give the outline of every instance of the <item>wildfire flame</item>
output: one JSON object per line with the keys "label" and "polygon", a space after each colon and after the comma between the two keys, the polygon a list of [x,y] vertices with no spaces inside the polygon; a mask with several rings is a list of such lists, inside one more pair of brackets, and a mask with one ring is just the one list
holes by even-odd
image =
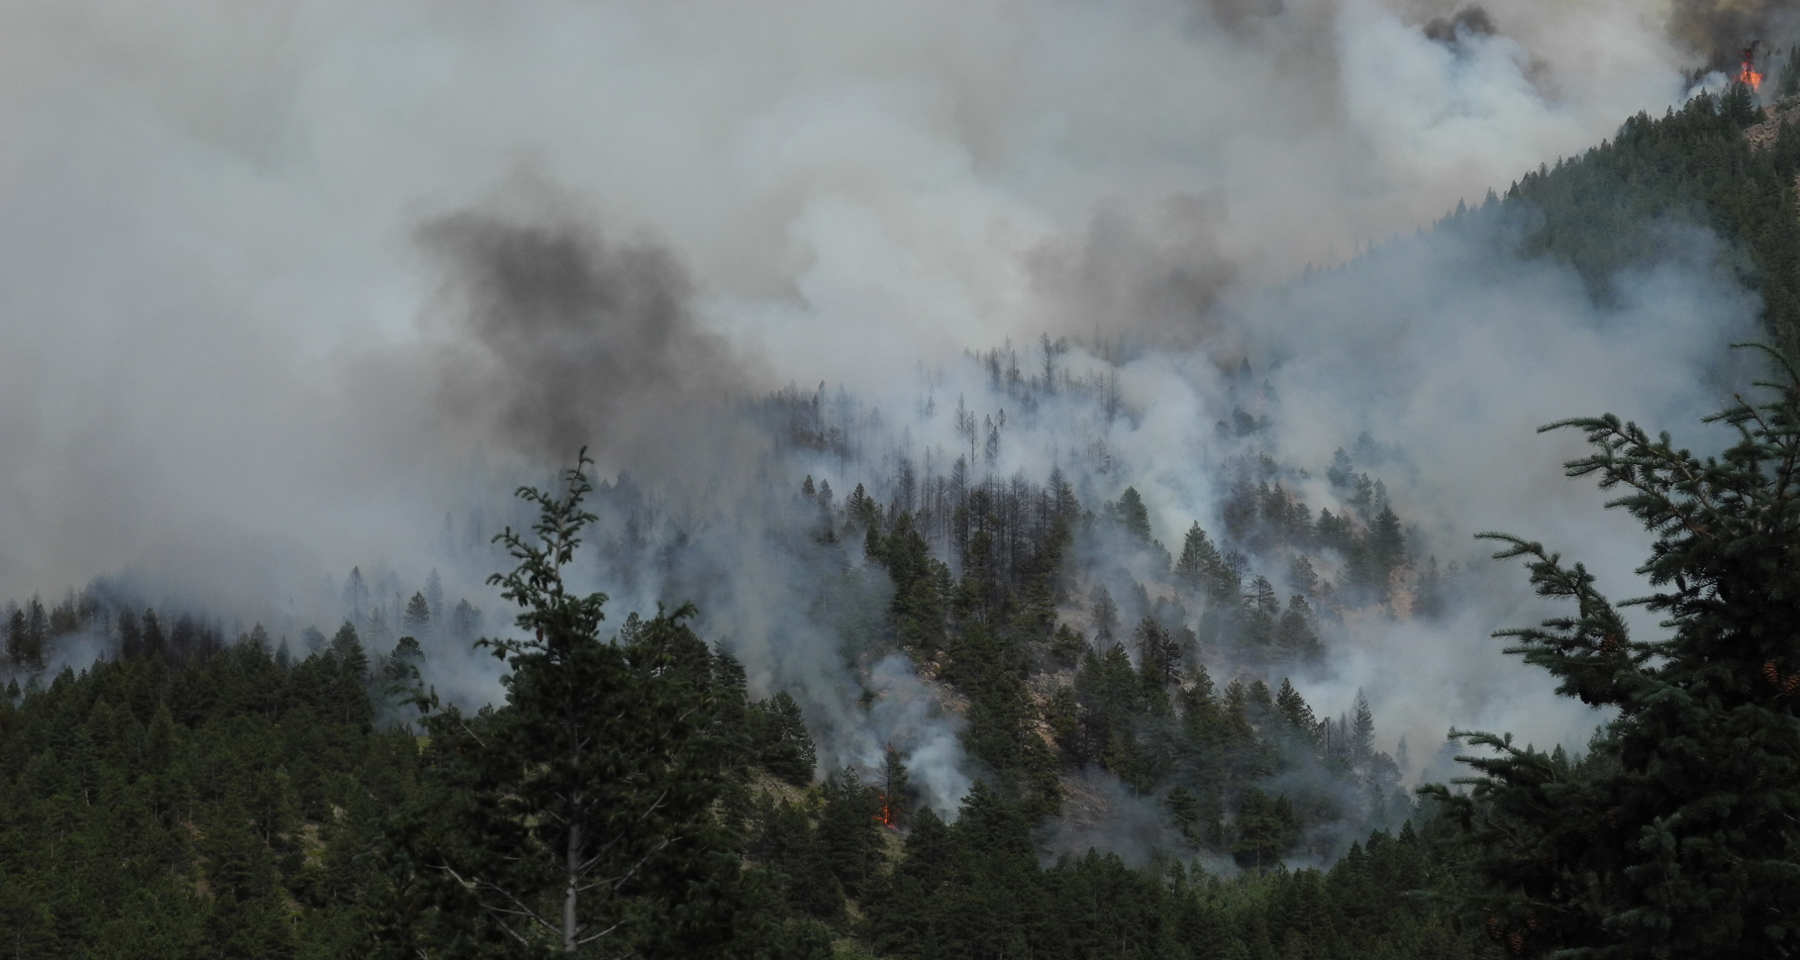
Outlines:
{"label": "wildfire flame", "polygon": [[895,828],[893,813],[886,795],[879,796],[880,805],[879,812],[872,818],[886,828]]}
{"label": "wildfire flame", "polygon": [[1754,44],[1744,50],[1741,70],[1737,80],[1747,86],[1753,91],[1759,90],[1765,76],[1754,69],[1754,61],[1756,48]]}

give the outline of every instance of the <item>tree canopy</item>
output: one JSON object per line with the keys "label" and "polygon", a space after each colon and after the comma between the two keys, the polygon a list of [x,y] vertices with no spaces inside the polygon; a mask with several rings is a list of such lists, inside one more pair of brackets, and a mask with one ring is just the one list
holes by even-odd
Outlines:
{"label": "tree canopy", "polygon": [[[1570,477],[1592,477],[1656,537],[1642,568],[1655,592],[1617,605],[1601,594],[1594,575],[1534,542],[1503,534],[1484,534],[1505,544],[1497,558],[1524,558],[1537,593],[1573,604],[1570,614],[1499,634],[1514,641],[1508,650],[1557,677],[1561,694],[1617,711],[1580,758],[1516,746],[1508,735],[1458,734],[1486,752],[1461,758],[1477,771],[1461,795],[1439,785],[1427,790],[1457,814],[1487,885],[1462,899],[1493,935],[1521,954],[1580,957],[1677,956],[1787,957],[1800,944],[1800,724],[1794,712],[1800,685],[1800,565],[1800,377],[1773,351],[1767,351],[1783,375],[1765,403],[1738,402],[1708,420],[1736,431],[1736,442],[1718,456],[1700,457],[1613,415],[1561,421],[1543,429],[1581,429],[1594,452],[1565,464]],[[1618,608],[1630,603],[1664,616],[1662,637],[1635,639]]]}

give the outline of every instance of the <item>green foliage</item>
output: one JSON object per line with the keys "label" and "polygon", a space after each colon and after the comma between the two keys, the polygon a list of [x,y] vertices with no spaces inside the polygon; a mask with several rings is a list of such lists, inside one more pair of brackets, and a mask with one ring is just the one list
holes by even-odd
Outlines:
{"label": "green foliage", "polygon": [[800,707],[786,691],[780,691],[768,700],[753,704],[745,711],[745,723],[756,761],[776,776],[796,786],[803,786],[812,782],[816,771],[816,747],[807,731]]}
{"label": "green foliage", "polygon": [[1138,491],[1133,487],[1127,487],[1116,503],[1110,503],[1106,505],[1108,515],[1113,516],[1129,535],[1141,542],[1148,543],[1151,539],[1151,529],[1147,507]]}
{"label": "green foliage", "polygon": [[1735,429],[1738,441],[1718,457],[1700,458],[1611,415],[1550,425],[1583,430],[1595,452],[1566,464],[1569,476],[1594,478],[1656,537],[1643,568],[1656,592],[1631,602],[1664,616],[1665,637],[1639,640],[1582,564],[1568,566],[1539,544],[1500,534],[1500,558],[1523,557],[1539,594],[1572,603],[1573,613],[1500,634],[1516,641],[1508,650],[1557,677],[1559,693],[1617,711],[1580,760],[1515,746],[1508,735],[1460,734],[1466,742],[1491,751],[1462,759],[1477,770],[1466,796],[1431,787],[1431,793],[1455,812],[1487,886],[1462,901],[1498,937],[1515,938],[1534,954],[1555,950],[1582,957],[1690,955],[1789,956],[1800,936],[1792,906],[1800,895],[1800,739],[1793,694],[1800,689],[1800,653],[1792,639],[1800,588],[1790,557],[1800,548],[1800,382],[1789,369],[1770,401],[1755,407],[1742,402],[1709,419]]}
{"label": "green foliage", "polygon": [[1274,868],[1226,881],[1162,858],[1134,870],[1113,855],[1066,856],[1050,867],[1040,866],[1031,848],[1028,822],[985,786],[977,785],[950,827],[928,811],[921,813],[895,869],[879,879],[864,905],[863,935],[876,954],[893,958],[1029,956],[1057,960],[1100,956],[1246,958],[1254,956],[1427,958],[1477,957],[1477,945],[1406,893],[1441,875],[1445,867],[1409,827],[1398,839],[1376,831],[1328,872]]}
{"label": "green foliage", "polygon": [[479,641],[509,666],[504,704],[467,717],[454,708],[432,712],[423,720],[432,737],[424,796],[390,826],[390,911],[418,919],[378,945],[388,953],[510,951],[615,956],[689,956],[698,951],[752,951],[734,917],[748,899],[739,864],[710,813],[727,745],[713,732],[708,651],[683,625],[689,606],[629,625],[615,644],[599,639],[605,595],[570,593],[562,572],[574,559],[582,528],[594,519],[581,505],[590,488],[584,454],[559,496],[523,487],[518,496],[540,509],[530,539],[509,529],[496,537],[519,563],[512,572],[492,579],[521,610],[514,621],[527,638]]}
{"label": "green foliage", "polygon": [[1285,795],[1273,798],[1257,788],[1248,788],[1240,798],[1231,852],[1239,865],[1246,869],[1261,870],[1278,864],[1282,856],[1289,852],[1298,838],[1301,823]]}
{"label": "green foliage", "polygon": [[785,801],[775,803],[768,801],[766,795],[756,817],[758,828],[746,852],[749,857],[772,874],[781,899],[781,908],[790,916],[830,922],[840,922],[844,912],[844,892],[832,869],[831,854],[802,807]]}
{"label": "green foliage", "polygon": [[1781,350],[1793,357],[1800,334],[1800,221],[1794,216],[1795,176],[1800,170],[1800,138],[1790,125],[1771,150],[1753,151],[1742,135],[1743,128],[1761,118],[1742,85],[1721,96],[1701,95],[1660,120],[1641,114],[1625,122],[1614,139],[1580,157],[1528,175],[1508,191],[1504,201],[1469,213],[1474,218],[1498,216],[1519,233],[1518,252],[1526,256],[1553,256],[1574,266],[1603,301],[1617,297],[1615,282],[1622,274],[1671,257],[1687,257],[1694,245],[1685,225],[1714,229],[1732,249],[1720,264],[1762,294],[1765,326]]}
{"label": "green foliage", "polygon": [[[352,858],[374,838],[369,819],[411,793],[418,759],[411,734],[374,732],[364,721],[368,701],[360,677],[326,651],[288,669],[276,661],[259,629],[234,643],[176,665],[144,656],[99,663],[80,675],[67,671],[45,689],[0,705],[0,813],[0,915],[6,952],[21,957],[331,956],[341,954],[360,929],[359,904],[371,884],[368,870]],[[364,710],[344,707],[349,698],[362,698]]]}

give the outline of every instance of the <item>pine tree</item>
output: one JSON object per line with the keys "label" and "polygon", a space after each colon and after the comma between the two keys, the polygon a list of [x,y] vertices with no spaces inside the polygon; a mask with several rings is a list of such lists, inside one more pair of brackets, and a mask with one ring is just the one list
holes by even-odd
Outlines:
{"label": "pine tree", "polygon": [[803,786],[812,782],[816,771],[816,747],[807,730],[800,707],[786,691],[780,691],[768,700],[755,705],[749,713],[747,720],[759,763],[778,777],[796,786]]}
{"label": "pine tree", "polygon": [[1118,619],[1118,609],[1108,589],[1103,584],[1096,587],[1091,595],[1092,603],[1092,612],[1095,628],[1094,642],[1098,646],[1110,646],[1114,640]]}
{"label": "pine tree", "polygon": [[830,869],[848,896],[860,898],[878,863],[882,829],[881,814],[882,805],[879,792],[863,783],[856,769],[847,767],[826,780],[823,788],[824,806],[819,818],[818,835]]}
{"label": "pine tree", "polygon": [[451,630],[452,638],[464,642],[471,642],[481,630],[481,611],[473,606],[465,599],[460,599],[451,614]]}
{"label": "pine tree", "polygon": [[[490,578],[521,610],[515,620],[526,639],[484,639],[478,644],[508,664],[505,704],[466,718],[453,708],[427,716],[442,790],[396,824],[399,878],[416,878],[438,907],[438,925],[407,934],[425,941],[383,943],[391,953],[425,952],[426,942],[503,945],[535,953],[686,956],[723,950],[731,941],[740,871],[707,811],[717,795],[721,744],[707,734],[711,719],[705,691],[695,689],[671,661],[669,637],[693,611],[686,606],[642,624],[629,643],[606,643],[598,637],[606,595],[571,593],[563,571],[574,560],[582,529],[596,518],[582,507],[591,487],[585,450],[560,496],[522,487],[518,496],[540,508],[530,536],[508,529],[497,538],[519,563],[512,572]],[[730,947],[750,954],[754,945],[740,942]]]}
{"label": "pine tree", "polygon": [[898,829],[904,827],[911,811],[909,776],[905,765],[899,753],[890,745],[885,746],[882,780],[880,795],[881,806],[880,817],[884,826]]}
{"label": "pine tree", "polygon": [[1299,593],[1290,598],[1287,610],[1282,614],[1276,628],[1276,645],[1285,657],[1297,662],[1311,662],[1323,656],[1324,648],[1313,626],[1311,607]]}
{"label": "pine tree", "polygon": [[1462,732],[1459,737],[1490,752],[1462,759],[1477,771],[1465,796],[1437,785],[1427,792],[1452,811],[1474,849],[1487,887],[1459,898],[1478,922],[1533,956],[1560,949],[1570,957],[1675,956],[1790,957],[1800,936],[1800,748],[1800,653],[1792,641],[1800,613],[1800,568],[1790,562],[1800,545],[1800,378],[1787,368],[1773,399],[1756,408],[1742,401],[1708,420],[1735,428],[1738,441],[1720,456],[1700,458],[1611,415],[1549,425],[1582,430],[1595,452],[1566,464],[1571,477],[1593,477],[1657,538],[1642,569],[1656,592],[1634,602],[1661,616],[1666,636],[1640,641],[1582,564],[1568,565],[1540,544],[1500,534],[1501,558],[1523,557],[1538,594],[1573,603],[1571,612],[1535,627],[1503,631],[1513,653],[1557,677],[1561,694],[1617,711],[1580,761],[1513,745],[1510,736]]}
{"label": "pine tree", "polygon": [[430,621],[435,624],[441,624],[443,620],[443,592],[440,577],[436,568],[432,568],[428,577],[424,595],[428,603]]}
{"label": "pine tree", "polygon": [[402,627],[406,634],[416,636],[423,633],[433,621],[430,603],[423,593],[415,592],[405,609],[402,619]]}
{"label": "pine tree", "polygon": [[359,622],[369,614],[371,597],[369,589],[359,567],[354,567],[346,580],[343,592],[343,601],[347,619],[354,624]]}
{"label": "pine tree", "polygon": [[1174,636],[1153,617],[1147,615],[1136,628],[1135,637],[1138,646],[1140,667],[1146,683],[1153,689],[1160,689],[1181,679],[1179,667],[1182,651]]}
{"label": "pine tree", "polygon": [[1317,720],[1311,708],[1291,683],[1289,679],[1284,677],[1276,696],[1276,708],[1291,727],[1310,738],[1317,725]]}
{"label": "pine tree", "polygon": [[1354,481],[1353,466],[1349,456],[1341,446],[1334,453],[1332,465],[1327,470],[1327,478],[1334,488],[1350,488]]}
{"label": "pine tree", "polygon": [[1127,487],[1118,500],[1116,506],[1116,517],[1127,533],[1139,542],[1148,543],[1151,538],[1151,528],[1147,509],[1139,493],[1132,487]]}
{"label": "pine tree", "polygon": [[1375,755],[1373,743],[1374,728],[1371,708],[1362,690],[1358,689],[1354,702],[1352,723],[1350,735],[1350,749],[1353,762],[1360,767]]}
{"label": "pine tree", "polygon": [[1198,522],[1192,524],[1185,536],[1182,552],[1174,568],[1175,581],[1191,593],[1197,593],[1206,588],[1221,562],[1220,554]]}
{"label": "pine tree", "polygon": [[367,677],[369,665],[369,661],[356,629],[350,622],[346,621],[329,642],[328,650],[336,659],[345,673],[359,681]]}

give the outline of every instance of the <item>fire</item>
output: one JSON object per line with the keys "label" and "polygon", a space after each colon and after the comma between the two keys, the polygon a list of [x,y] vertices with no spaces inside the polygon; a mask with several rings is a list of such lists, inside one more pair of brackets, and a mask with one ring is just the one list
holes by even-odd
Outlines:
{"label": "fire", "polygon": [[1745,84],[1753,91],[1759,90],[1765,76],[1754,69],[1754,62],[1757,44],[1753,44],[1744,50],[1741,71],[1737,78],[1738,82]]}
{"label": "fire", "polygon": [[879,812],[872,818],[883,826],[891,829],[895,827],[893,811],[886,795],[880,795],[878,798],[880,803]]}

